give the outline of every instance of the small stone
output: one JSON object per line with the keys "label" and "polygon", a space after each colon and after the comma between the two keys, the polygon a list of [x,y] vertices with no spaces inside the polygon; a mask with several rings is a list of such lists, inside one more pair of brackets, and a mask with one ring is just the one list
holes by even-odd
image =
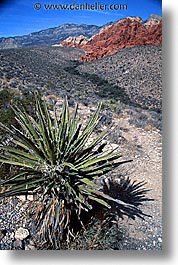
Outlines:
{"label": "small stone", "polygon": [[17,248],[22,248],[22,241],[20,240],[15,240],[14,243],[14,247]]}
{"label": "small stone", "polygon": [[32,195],[28,195],[27,198],[27,200],[32,201],[34,200],[34,196]]}
{"label": "small stone", "polygon": [[13,239],[15,235],[15,233],[13,231],[10,235],[10,238]]}
{"label": "small stone", "polygon": [[29,201],[33,201],[34,200],[33,195],[23,196],[25,195],[21,195],[16,197],[23,202],[29,200]]}
{"label": "small stone", "polygon": [[22,195],[16,197],[23,202],[24,201],[26,201],[26,196]]}
{"label": "small stone", "polygon": [[25,245],[25,250],[35,250],[35,246],[30,244],[26,246]]}
{"label": "small stone", "polygon": [[159,237],[158,240],[159,243],[162,243],[162,238]]}
{"label": "small stone", "polygon": [[20,240],[26,239],[29,235],[29,231],[28,230],[21,227],[17,230],[16,229],[15,235],[15,239]]}

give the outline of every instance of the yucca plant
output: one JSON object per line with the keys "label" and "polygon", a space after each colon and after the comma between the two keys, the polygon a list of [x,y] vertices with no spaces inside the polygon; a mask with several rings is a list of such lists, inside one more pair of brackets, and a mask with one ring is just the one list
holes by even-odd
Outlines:
{"label": "yucca plant", "polygon": [[140,216],[141,214],[136,205],[132,204],[121,199],[115,198],[104,192],[95,180],[115,168],[129,161],[120,161],[121,155],[117,150],[103,151],[108,142],[102,142],[107,134],[107,130],[101,133],[94,139],[90,138],[99,120],[100,105],[84,127],[79,122],[77,112],[78,106],[76,106],[74,114],[71,117],[67,100],[65,99],[59,119],[55,105],[52,116],[47,105],[36,93],[36,118],[31,116],[22,108],[15,106],[12,107],[21,130],[15,127],[8,128],[1,124],[1,127],[8,132],[10,138],[9,142],[0,145],[0,162],[6,164],[14,165],[20,169],[15,175],[1,182],[1,185],[7,187],[6,192],[0,194],[0,197],[4,197],[22,195],[37,194],[38,205],[35,218],[37,221],[37,226],[40,237],[44,242],[50,242],[52,248],[60,248],[60,242],[67,239],[74,234],[73,223],[75,218],[82,226],[81,213],[84,211],[90,211],[94,205],[98,204],[106,208],[111,208],[112,203],[117,204],[118,208],[122,209],[122,215],[129,215],[130,211],[133,215]]}

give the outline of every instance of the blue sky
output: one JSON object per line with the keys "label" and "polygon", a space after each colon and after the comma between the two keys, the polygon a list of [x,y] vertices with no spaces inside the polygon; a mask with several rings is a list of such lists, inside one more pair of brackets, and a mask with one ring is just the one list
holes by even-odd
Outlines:
{"label": "blue sky", "polygon": [[[161,9],[162,0],[102,0],[98,1],[92,0],[6,0],[0,2],[0,37],[5,37],[23,35],[40,30],[58,26],[65,23],[90,24],[103,25],[109,22],[118,20],[127,16],[138,16],[145,20],[149,18],[150,14],[162,14],[162,7]],[[128,10],[106,10],[102,11],[100,10],[88,11],[84,10],[80,11],[71,11],[67,10],[63,11],[59,10],[45,10],[44,4],[69,4],[73,3],[77,4],[85,3],[92,4],[97,2],[101,4],[128,4]],[[41,6],[40,10],[34,10],[34,4],[39,2]]]}

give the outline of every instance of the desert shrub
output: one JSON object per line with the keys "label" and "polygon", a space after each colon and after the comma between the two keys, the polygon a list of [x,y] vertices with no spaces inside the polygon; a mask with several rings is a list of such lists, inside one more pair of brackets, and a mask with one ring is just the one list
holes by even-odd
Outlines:
{"label": "desert shrub", "polygon": [[9,122],[12,124],[14,121],[14,114],[11,108],[10,107],[10,103],[14,96],[14,94],[13,92],[8,90],[9,89],[4,89],[0,91],[0,121],[6,124]]}
{"label": "desert shrub", "polygon": [[30,91],[22,91],[21,93],[11,89],[2,89],[4,90],[0,90],[0,122],[1,122],[7,125],[12,125],[12,124],[17,126],[17,123],[15,119],[15,114],[12,108],[11,109],[11,105],[18,105],[23,104],[24,107],[26,111],[27,111],[31,114],[34,113],[35,99],[34,94]]}
{"label": "desert shrub", "polygon": [[[90,118],[85,126],[79,123],[77,112],[77,105],[72,118],[70,114],[67,99],[64,102],[59,119],[58,114],[54,106],[52,117],[46,103],[35,93],[36,113],[35,118],[27,113],[23,107],[12,106],[17,121],[20,127],[11,126],[10,128],[1,123],[1,128],[6,131],[12,136],[9,143],[0,145],[0,162],[3,164],[9,164],[21,168],[18,173],[1,182],[1,186],[9,187],[5,192],[0,193],[0,197],[4,197],[31,194],[36,195],[36,200],[34,216],[39,237],[41,244],[51,249],[61,249],[61,242],[69,242],[80,229],[84,229],[85,223],[84,221],[89,219],[97,212],[109,214],[109,218],[115,216],[114,211],[120,217],[125,215],[132,218],[144,216],[142,212],[138,207],[144,200],[144,191],[140,190],[137,198],[137,187],[130,188],[130,182],[120,182],[123,188],[117,191],[124,194],[115,195],[110,192],[110,188],[102,187],[97,180],[115,168],[130,161],[121,160],[121,154],[116,150],[104,151],[107,144],[104,140],[107,135],[107,130],[103,131],[95,138],[91,139],[92,134],[99,121],[100,103],[95,113]],[[130,191],[130,197],[123,195]],[[113,214],[110,214],[110,210],[114,210]],[[134,203],[137,199],[138,204]]]}

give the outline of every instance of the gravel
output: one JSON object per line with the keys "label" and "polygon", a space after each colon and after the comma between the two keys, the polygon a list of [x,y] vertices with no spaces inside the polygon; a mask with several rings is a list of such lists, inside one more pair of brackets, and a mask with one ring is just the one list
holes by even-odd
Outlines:
{"label": "gravel", "polygon": [[3,250],[21,250],[25,249],[25,246],[28,245],[28,239],[24,238],[24,240],[21,238],[24,236],[19,235],[20,227],[22,232],[25,231],[27,235],[28,233],[32,235],[33,233],[33,229],[31,221],[28,216],[27,213],[28,213],[31,206],[31,201],[23,201],[17,198],[9,198],[1,200],[0,201],[0,249]]}

